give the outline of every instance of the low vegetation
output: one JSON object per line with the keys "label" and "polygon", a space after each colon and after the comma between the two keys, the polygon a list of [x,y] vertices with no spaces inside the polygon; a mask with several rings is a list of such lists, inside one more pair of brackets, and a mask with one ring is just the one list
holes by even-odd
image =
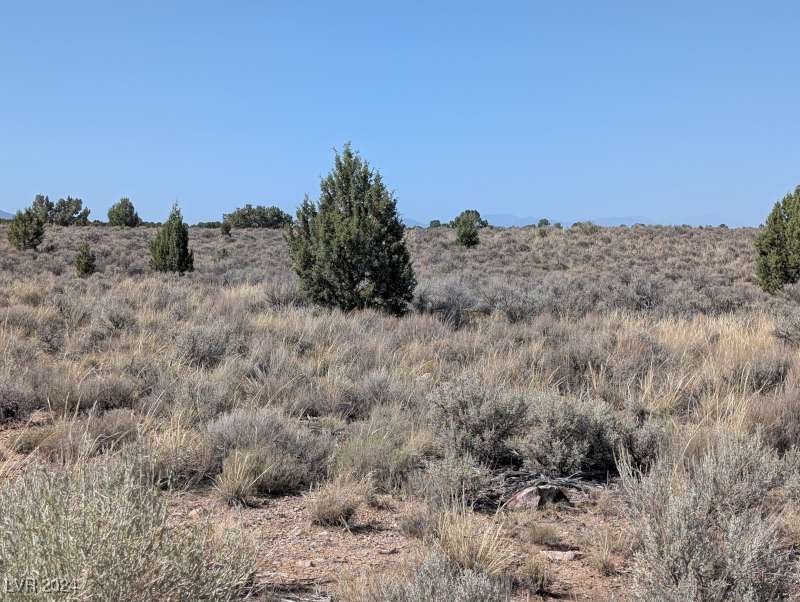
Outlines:
{"label": "low vegetation", "polygon": [[[0,531],[0,560],[5,570],[75,576],[84,599],[233,599],[247,594],[275,558],[236,532],[236,543],[185,511],[187,503],[240,525],[256,540],[269,520],[321,545],[305,553],[324,554],[326,540],[356,545],[392,534],[372,560],[388,571],[338,570],[328,592],[344,601],[507,600],[549,595],[579,599],[749,601],[789,599],[797,593],[797,525],[800,327],[797,285],[787,280],[771,294],[762,289],[752,250],[761,235],[754,229],[659,227],[537,226],[504,230],[479,224],[480,244],[469,249],[457,244],[457,228],[403,229],[393,199],[376,173],[348,146],[323,184],[319,203],[306,202],[289,230],[243,227],[224,237],[216,229],[187,227],[176,207],[163,227],[72,228],[46,223],[39,212],[50,212],[46,196],[5,226],[0,246],[0,419],[4,423]],[[570,507],[513,510],[509,498],[532,483],[558,484],[572,497]],[[318,578],[333,565],[310,558],[292,568]],[[582,540],[570,533],[579,522]],[[576,565],[582,579],[569,581]]]}

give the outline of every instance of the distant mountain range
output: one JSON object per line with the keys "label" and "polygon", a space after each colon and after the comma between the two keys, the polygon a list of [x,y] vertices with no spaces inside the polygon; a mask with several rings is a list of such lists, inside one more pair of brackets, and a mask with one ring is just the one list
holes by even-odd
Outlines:
{"label": "distant mountain range", "polygon": [[13,218],[13,214],[0,210],[0,219],[3,220],[9,219]]}

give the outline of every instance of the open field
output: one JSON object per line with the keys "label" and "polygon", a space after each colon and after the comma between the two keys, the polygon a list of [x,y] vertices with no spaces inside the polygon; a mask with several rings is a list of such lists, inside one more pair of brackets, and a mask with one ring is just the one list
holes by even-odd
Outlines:
{"label": "open field", "polygon": [[[411,312],[400,319],[365,310],[348,314],[307,306],[300,297],[280,231],[236,229],[228,240],[216,230],[191,229],[196,271],[179,277],[153,273],[147,266],[151,228],[51,227],[38,253],[14,251],[0,225],[0,405],[3,508],[15,508],[0,518],[0,561],[6,574],[78,580],[73,599],[105,599],[108,575],[128,584],[116,599],[235,599],[239,598],[367,601],[435,599],[431,583],[458,581],[464,600],[777,600],[796,595],[795,556],[800,540],[800,458],[794,447],[800,434],[799,289],[791,285],[775,298],[758,289],[753,276],[753,229],[654,227],[485,229],[476,249],[456,247],[451,229],[408,230],[407,237],[419,283]],[[560,483],[570,502],[512,511],[507,501],[528,483]],[[97,254],[97,273],[85,280],[75,276],[72,261],[77,243],[87,239]],[[76,538],[97,541],[89,558],[77,552]]]}

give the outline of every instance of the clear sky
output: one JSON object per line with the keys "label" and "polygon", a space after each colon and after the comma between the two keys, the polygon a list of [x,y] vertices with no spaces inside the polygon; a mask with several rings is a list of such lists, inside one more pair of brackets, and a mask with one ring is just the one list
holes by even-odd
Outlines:
{"label": "clear sky", "polygon": [[462,209],[569,220],[632,216],[650,222],[758,224],[774,202],[800,182],[800,6],[797,2],[487,1],[376,2],[334,1],[37,1],[0,0],[0,209],[13,210],[29,203],[36,193],[83,198],[99,218],[119,196],[130,196],[144,219],[161,219],[177,198],[188,221],[212,220],[246,202],[276,204],[292,212],[306,192],[316,198],[320,178],[331,167],[333,150],[349,140],[379,170],[398,197],[401,213],[418,221],[449,217]]}

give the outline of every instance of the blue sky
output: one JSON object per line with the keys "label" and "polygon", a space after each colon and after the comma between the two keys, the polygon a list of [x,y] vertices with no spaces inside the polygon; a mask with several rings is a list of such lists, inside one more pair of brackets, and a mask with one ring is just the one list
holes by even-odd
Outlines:
{"label": "blue sky", "polygon": [[800,182],[800,6],[795,2],[593,2],[587,1],[447,2],[240,2],[24,2],[0,0],[0,209],[17,209],[37,194],[81,196],[100,218],[119,196],[130,196],[145,219],[161,219],[177,198],[188,221],[215,219],[245,202],[276,204],[292,212],[305,193],[316,196],[320,177],[330,169],[333,148],[349,140],[381,172],[398,197],[401,213],[421,221],[450,217],[462,209],[569,220],[632,216],[649,222],[757,224],[780,197]]}

